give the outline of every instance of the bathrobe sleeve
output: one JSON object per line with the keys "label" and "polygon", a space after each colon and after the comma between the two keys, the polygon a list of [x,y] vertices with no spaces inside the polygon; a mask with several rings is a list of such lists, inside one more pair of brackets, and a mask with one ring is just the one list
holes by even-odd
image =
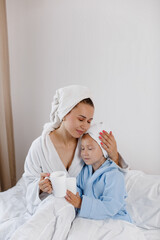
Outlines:
{"label": "bathrobe sleeve", "polygon": [[125,189],[125,185],[123,176],[120,172],[116,171],[115,173],[114,171],[108,174],[107,173],[107,178],[104,178],[104,190],[102,195],[98,199],[84,195],[82,197],[82,203],[81,208],[78,215],[81,217],[93,219],[105,219],[110,218],[117,214],[125,205],[125,203],[124,199],[126,195]]}
{"label": "bathrobe sleeve", "polygon": [[118,167],[123,171],[128,171],[129,170],[129,166],[126,161],[122,158],[121,154],[119,152],[119,166]]}
{"label": "bathrobe sleeve", "polygon": [[30,148],[25,161],[23,178],[25,182],[26,190],[26,196],[27,208],[30,213],[33,213],[35,208],[38,206],[41,201],[40,197],[39,196],[39,184],[41,169],[41,163],[42,151],[40,143],[40,138],[37,138],[32,144]]}

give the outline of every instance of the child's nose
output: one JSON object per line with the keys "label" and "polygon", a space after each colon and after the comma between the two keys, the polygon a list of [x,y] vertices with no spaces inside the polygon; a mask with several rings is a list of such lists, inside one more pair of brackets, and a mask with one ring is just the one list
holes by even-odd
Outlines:
{"label": "child's nose", "polygon": [[87,149],[83,151],[83,156],[88,156],[88,150]]}

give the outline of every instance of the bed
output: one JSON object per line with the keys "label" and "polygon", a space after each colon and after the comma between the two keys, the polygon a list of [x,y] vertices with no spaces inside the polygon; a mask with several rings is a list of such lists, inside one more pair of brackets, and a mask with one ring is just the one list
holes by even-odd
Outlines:
{"label": "bed", "polygon": [[[143,239],[150,240],[160,240],[160,175],[150,175],[140,171],[130,170],[125,173],[126,188],[128,193],[127,202],[127,208],[134,222],[135,229],[127,223],[129,225],[123,225],[123,221],[114,223],[110,220],[93,220],[80,218],[72,216],[70,222],[73,220],[73,224],[65,224],[69,222],[68,216],[63,223],[61,217],[52,219],[52,224],[48,225],[43,232],[39,233],[44,227],[42,224],[45,218],[49,217],[49,212],[46,207],[46,205],[42,205],[41,210],[43,216],[40,220],[40,215],[35,216],[34,218],[28,215],[26,211],[25,192],[25,188],[23,179],[22,177],[16,186],[4,192],[0,193],[0,240],[36,239],[40,240],[45,238],[46,240],[55,239],[59,240],[61,239],[76,240],[84,238],[86,240],[92,239],[99,240],[107,240],[112,239],[116,240],[126,239],[132,240],[136,239],[143,240]],[[66,206],[60,211],[62,214],[64,209],[68,211],[67,215],[71,216],[69,212],[71,210],[70,206],[66,204]],[[61,237],[61,234],[64,230],[68,232],[65,238]],[[129,238],[124,238],[126,230],[127,232],[128,230]],[[19,233],[13,237],[15,232],[20,229]],[[56,235],[54,235],[54,229],[58,229]],[[33,228],[36,233],[34,236],[33,232]],[[78,231],[80,231],[80,235],[77,236]],[[28,219],[32,219],[32,221],[28,221]],[[24,224],[26,221],[28,225]],[[53,200],[52,205],[53,207]]]}

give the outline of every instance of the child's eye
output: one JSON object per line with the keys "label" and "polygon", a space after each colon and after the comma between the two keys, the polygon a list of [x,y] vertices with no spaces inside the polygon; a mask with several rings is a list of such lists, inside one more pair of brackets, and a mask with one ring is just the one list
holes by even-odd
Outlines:
{"label": "child's eye", "polygon": [[92,150],[92,148],[88,148],[88,150]]}

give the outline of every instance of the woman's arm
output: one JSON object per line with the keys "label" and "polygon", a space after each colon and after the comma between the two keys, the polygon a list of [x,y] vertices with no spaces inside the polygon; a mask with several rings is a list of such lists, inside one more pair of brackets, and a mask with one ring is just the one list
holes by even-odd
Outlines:
{"label": "woman's arm", "polygon": [[41,156],[43,156],[41,146],[41,142],[40,138],[37,138],[32,144],[27,155],[24,166],[24,171],[23,178],[25,182],[26,190],[26,195],[27,207],[30,212],[34,211],[34,207],[38,206],[38,205],[41,201],[40,194],[40,190],[44,190],[43,188],[41,189],[39,187],[39,183],[45,180],[42,179],[46,177],[43,174],[40,179],[40,176],[42,171]]}

